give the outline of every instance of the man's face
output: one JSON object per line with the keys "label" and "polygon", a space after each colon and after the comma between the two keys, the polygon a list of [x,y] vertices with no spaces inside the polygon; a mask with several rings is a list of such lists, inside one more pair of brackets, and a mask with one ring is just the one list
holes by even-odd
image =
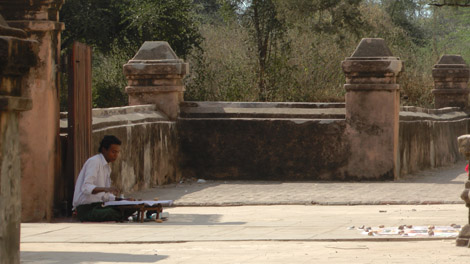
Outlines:
{"label": "man's face", "polygon": [[102,148],[102,153],[108,163],[114,162],[118,157],[120,152],[120,145],[112,144],[111,144],[109,148],[109,149]]}

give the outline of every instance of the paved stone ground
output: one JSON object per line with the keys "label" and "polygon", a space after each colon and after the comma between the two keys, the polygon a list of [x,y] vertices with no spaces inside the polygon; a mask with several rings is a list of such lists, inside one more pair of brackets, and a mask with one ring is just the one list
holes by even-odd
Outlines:
{"label": "paved stone ground", "polygon": [[161,200],[174,200],[175,206],[217,206],[250,205],[312,204],[325,205],[365,205],[388,204],[446,204],[463,203],[459,196],[463,189],[464,183],[467,178],[465,171],[465,162],[460,162],[452,166],[431,170],[424,171],[413,175],[409,175],[402,180],[387,182],[274,182],[220,181],[206,181],[206,183],[199,183],[195,180],[155,188],[126,195],[147,200],[153,200],[156,196]]}
{"label": "paved stone ground", "polygon": [[81,223],[68,221],[56,223],[23,223],[21,227],[21,262],[39,264],[78,263],[160,263],[164,264],[179,263],[239,263],[248,264],[271,263],[459,263],[466,263],[470,258],[470,249],[463,247],[455,247],[455,238],[383,236],[366,236],[350,226],[384,226],[412,225],[417,226],[466,224],[469,209],[464,206],[459,197],[467,177],[464,171],[464,162],[449,167],[425,171],[394,182],[297,182],[293,183],[273,182],[216,182],[196,183],[192,181],[171,185],[128,195],[138,198],[149,199],[174,200],[176,206],[164,209],[171,214],[169,220],[162,223],[151,222],[139,223]]}
{"label": "paved stone ground", "polygon": [[234,264],[238,263],[249,264],[295,263],[302,264],[316,264],[329,263],[340,264],[359,263],[370,264],[405,263],[414,264],[418,263],[435,264],[449,263],[458,264],[467,263],[470,258],[470,249],[466,248],[455,247],[453,241],[430,241],[396,242],[385,243],[365,241],[349,242],[310,242],[306,241],[292,242],[266,241],[255,241],[251,242],[192,242],[180,244],[52,244],[27,244],[22,254],[22,263],[69,264],[98,263],[102,264],[129,263],[155,263],[159,264],[176,263],[201,264]]}

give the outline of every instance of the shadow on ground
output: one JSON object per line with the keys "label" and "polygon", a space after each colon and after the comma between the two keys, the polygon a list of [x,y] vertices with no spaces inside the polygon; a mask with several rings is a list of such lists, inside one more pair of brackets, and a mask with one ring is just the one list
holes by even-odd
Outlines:
{"label": "shadow on ground", "polygon": [[155,263],[161,260],[168,258],[168,256],[162,255],[141,255],[117,253],[88,252],[67,252],[43,251],[39,252],[29,251],[21,251],[21,263],[33,262],[36,264],[41,263],[54,264],[61,264],[65,263],[70,264],[93,263],[107,262],[112,263]]}

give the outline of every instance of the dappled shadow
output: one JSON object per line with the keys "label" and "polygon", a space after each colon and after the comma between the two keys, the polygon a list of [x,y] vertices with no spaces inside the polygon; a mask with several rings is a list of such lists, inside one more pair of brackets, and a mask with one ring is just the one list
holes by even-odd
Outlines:
{"label": "dappled shadow", "polygon": [[116,263],[156,263],[161,260],[168,258],[168,256],[162,255],[142,255],[118,253],[89,252],[73,252],[51,251],[43,251],[39,252],[31,251],[21,251],[20,253],[21,263],[34,263],[61,264],[65,263],[70,264],[93,263],[101,262]]}

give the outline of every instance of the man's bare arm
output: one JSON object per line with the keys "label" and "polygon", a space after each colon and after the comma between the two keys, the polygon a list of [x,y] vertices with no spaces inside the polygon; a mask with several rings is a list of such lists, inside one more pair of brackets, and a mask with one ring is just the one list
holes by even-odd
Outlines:
{"label": "man's bare arm", "polygon": [[92,192],[92,194],[96,194],[102,192],[109,192],[115,194],[113,195],[118,195],[120,190],[115,187],[95,187]]}

